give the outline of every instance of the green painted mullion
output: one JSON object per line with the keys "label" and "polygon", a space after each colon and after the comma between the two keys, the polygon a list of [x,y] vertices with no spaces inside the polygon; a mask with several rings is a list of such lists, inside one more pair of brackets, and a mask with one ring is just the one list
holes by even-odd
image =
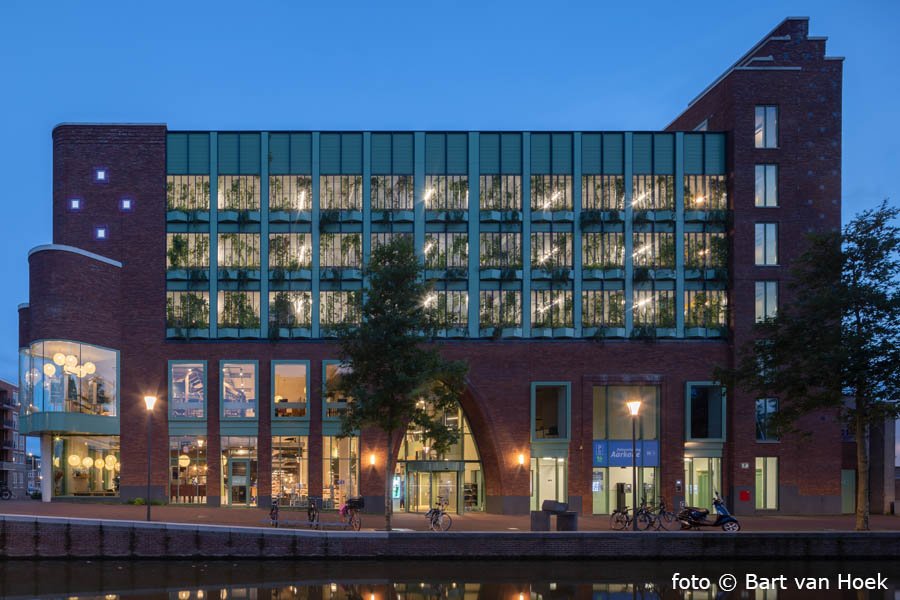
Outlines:
{"label": "green painted mullion", "polygon": [[311,263],[311,337],[317,339],[320,335],[319,317],[320,309],[319,278],[320,274],[319,263],[319,237],[320,203],[320,132],[312,132],[312,190],[311,235],[312,254]]}
{"label": "green painted mullion", "polygon": [[625,278],[624,284],[625,308],[625,329],[626,336],[630,336],[633,328],[633,230],[633,209],[632,205],[633,187],[633,165],[632,148],[633,138],[631,132],[625,132],[624,137],[624,168],[623,172],[625,193],[625,221],[624,226]]}
{"label": "green painted mullion", "polygon": [[480,298],[480,238],[479,234],[480,222],[480,184],[479,161],[479,132],[470,132],[468,138],[468,182],[469,186],[468,207],[468,233],[469,243],[468,266],[468,281],[469,295],[468,310],[469,338],[478,338],[480,327],[480,312],[479,308]]}
{"label": "green painted mullion", "polygon": [[573,243],[573,315],[574,337],[582,337],[582,316],[583,312],[582,301],[582,268],[583,260],[582,253],[581,230],[579,220],[577,216],[581,214],[582,206],[582,183],[581,132],[573,132],[573,183],[572,187],[573,199],[573,213],[576,217],[573,223],[573,233],[572,237]]}
{"label": "green painted mullion", "polygon": [[684,266],[684,173],[683,158],[684,154],[682,149],[684,136],[683,132],[677,132],[675,136],[675,177],[674,175],[676,217],[675,228],[676,277],[675,296],[676,337],[684,337],[684,327],[685,323],[684,312],[684,291],[685,287]]}
{"label": "green painted mullion", "polygon": [[531,162],[530,151],[530,133],[525,131],[522,135],[522,200],[522,242],[523,264],[522,299],[522,326],[523,338],[531,337],[531,245],[530,234],[531,230],[530,171]]}
{"label": "green painted mullion", "polygon": [[424,264],[425,212],[424,196],[425,174],[425,132],[414,132],[414,243],[417,255]]}
{"label": "green painted mullion", "polygon": [[371,142],[371,132],[363,132],[363,160],[362,183],[362,212],[363,216],[362,245],[362,256],[363,264],[367,266],[371,253]]}
{"label": "green painted mullion", "polygon": [[217,151],[218,147],[217,132],[211,132],[209,137],[210,143],[210,211],[209,240],[210,254],[209,263],[210,267],[209,284],[209,332],[210,338],[217,338],[217,303],[218,283],[217,252],[218,238],[218,208],[217,204],[218,192],[218,164]]}
{"label": "green painted mullion", "polygon": [[260,336],[265,338],[268,334],[269,316],[269,283],[268,270],[269,225],[269,132],[261,132],[260,183],[260,298]]}

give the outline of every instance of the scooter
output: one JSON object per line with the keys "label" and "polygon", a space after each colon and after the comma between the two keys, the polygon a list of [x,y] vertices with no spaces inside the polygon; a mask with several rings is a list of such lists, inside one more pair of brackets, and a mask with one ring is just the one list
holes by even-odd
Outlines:
{"label": "scooter", "polygon": [[698,529],[701,527],[721,527],[723,531],[731,533],[740,531],[741,526],[738,520],[730,514],[725,505],[718,492],[715,492],[715,497],[713,503],[716,513],[716,517],[714,521],[709,520],[709,509],[694,507],[684,507],[679,513],[677,517],[681,525],[681,529]]}

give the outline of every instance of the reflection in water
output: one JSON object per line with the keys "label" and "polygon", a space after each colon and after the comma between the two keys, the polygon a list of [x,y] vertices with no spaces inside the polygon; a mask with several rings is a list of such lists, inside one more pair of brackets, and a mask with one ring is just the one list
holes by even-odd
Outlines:
{"label": "reflection in water", "polygon": [[[745,600],[789,600],[793,598],[900,598],[900,563],[859,562],[736,562],[588,561],[558,562],[540,561],[471,563],[454,561],[392,562],[206,561],[176,561],[7,561],[0,564],[0,598],[46,598],[73,600],[175,599],[180,600],[547,600],[717,600],[724,597]],[[837,589],[838,573],[850,573],[858,577],[873,577],[878,573],[888,578],[888,590],[860,593]],[[743,590],[746,572],[765,577],[788,576],[787,590]],[[794,577],[821,577],[832,583],[830,591],[798,591],[792,582]],[[708,578],[708,589],[672,589],[672,574]],[[725,573],[734,574],[740,583],[733,593],[721,590],[717,581]]]}

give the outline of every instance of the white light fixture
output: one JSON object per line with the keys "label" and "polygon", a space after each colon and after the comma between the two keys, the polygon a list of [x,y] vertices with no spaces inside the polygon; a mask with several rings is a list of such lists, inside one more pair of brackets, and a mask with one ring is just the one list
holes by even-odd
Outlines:
{"label": "white light fixture", "polygon": [[43,367],[43,371],[45,375],[49,377],[53,377],[56,373],[56,366],[50,363],[46,363]]}
{"label": "white light fixture", "polygon": [[89,456],[85,456],[81,461],[81,465],[85,468],[90,468],[92,467],[94,463],[93,459]]}
{"label": "white light fixture", "polygon": [[518,463],[521,467],[522,466],[525,464],[525,458],[524,453],[519,453],[518,456]]}
{"label": "white light fixture", "polygon": [[370,466],[375,466],[376,462],[375,456],[374,453],[370,453],[369,458],[369,462]]}
{"label": "white light fixture", "polygon": [[69,466],[76,467],[80,465],[81,463],[81,458],[74,454],[70,454],[67,460]]}
{"label": "white light fixture", "polygon": [[634,417],[638,416],[641,405],[641,401],[639,400],[632,401],[626,402],[626,404],[631,415]]}
{"label": "white light fixture", "polygon": [[148,412],[152,412],[155,404],[157,400],[156,396],[151,396],[147,395],[149,396],[144,396],[144,401]]}

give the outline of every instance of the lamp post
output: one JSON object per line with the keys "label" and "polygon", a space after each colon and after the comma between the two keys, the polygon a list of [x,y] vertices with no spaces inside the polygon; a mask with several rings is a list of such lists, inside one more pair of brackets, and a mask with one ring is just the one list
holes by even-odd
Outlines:
{"label": "lamp post", "polygon": [[632,459],[633,481],[633,495],[634,517],[632,521],[633,530],[637,532],[637,516],[638,512],[637,493],[637,472],[636,449],[636,423],[641,405],[640,400],[626,402],[627,406],[632,418]]}
{"label": "lamp post", "polygon": [[152,419],[153,409],[157,399],[155,396],[145,396],[144,399],[147,411],[147,477],[146,512],[146,520],[151,521],[151,503],[150,499],[151,491],[151,445]]}

